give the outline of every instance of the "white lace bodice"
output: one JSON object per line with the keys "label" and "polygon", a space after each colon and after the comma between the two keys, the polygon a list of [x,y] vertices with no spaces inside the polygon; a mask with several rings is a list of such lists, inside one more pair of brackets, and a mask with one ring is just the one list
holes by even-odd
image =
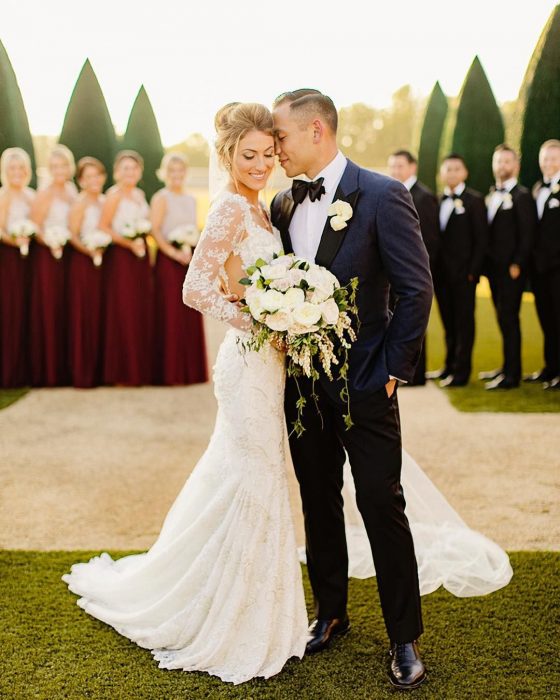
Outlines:
{"label": "white lace bodice", "polygon": [[35,195],[34,190],[27,188],[20,196],[12,197],[9,206],[6,219],[6,229],[9,231],[16,222],[29,218],[32,202]]}
{"label": "white lace bodice", "polygon": [[272,234],[254,220],[248,201],[241,195],[225,191],[213,203],[207,219],[206,225],[186,275],[183,287],[183,300],[185,304],[241,330],[247,330],[251,323],[248,315],[240,311],[236,305],[226,300],[221,289],[222,285],[227,288],[227,278],[224,266],[230,255],[239,256],[244,270],[260,258],[269,262],[275,253],[279,253],[282,247],[279,234],[275,229]]}
{"label": "white lace bodice", "polygon": [[133,223],[138,220],[147,218],[149,215],[149,207],[142,193],[137,198],[127,197],[123,197],[117,206],[111,225],[112,229],[120,235],[127,225]]}
{"label": "white lace bodice", "polygon": [[57,197],[55,197],[52,201],[43,224],[43,228],[46,228],[50,226],[60,226],[68,229],[68,218],[71,205],[71,202]]}
{"label": "white lace bodice", "polygon": [[161,228],[161,232],[165,239],[168,239],[170,233],[176,228],[183,225],[196,224],[196,201],[194,197],[185,193],[181,194],[175,193],[164,187],[160,192],[165,199],[167,204],[166,213]]}
{"label": "white lace bodice", "polygon": [[83,236],[99,228],[99,223],[103,205],[103,198],[100,198],[97,202],[89,204],[85,209],[80,230],[80,236]]}

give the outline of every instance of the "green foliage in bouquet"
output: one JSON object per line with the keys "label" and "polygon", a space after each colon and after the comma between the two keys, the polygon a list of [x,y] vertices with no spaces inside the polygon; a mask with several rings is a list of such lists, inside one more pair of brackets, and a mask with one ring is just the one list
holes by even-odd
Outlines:
{"label": "green foliage in bouquet", "polygon": [[539,148],[546,139],[560,139],[560,5],[557,4],[544,28],[530,60],[519,94],[519,110],[522,114],[521,137],[520,146],[522,155],[520,179],[526,186],[531,187],[541,176],[538,163]]}
{"label": "green foliage in bouquet", "polygon": [[25,107],[19,86],[14,71],[7,53],[0,40],[0,153],[10,147],[19,147],[25,150],[30,156],[32,165],[32,178],[29,186],[36,187],[36,169],[34,148]]}
{"label": "green foliage in bouquet", "polygon": [[82,68],[75,84],[66,112],[59,141],[71,150],[76,160],[86,156],[93,156],[102,162],[107,170],[108,177],[106,187],[112,185],[112,176],[113,164],[116,148],[116,138],[114,128],[102,90],[88,58]]}
{"label": "green foliage in bouquet", "polygon": [[122,141],[121,148],[134,150],[141,154],[144,160],[144,173],[139,185],[144,191],[148,200],[164,185],[157,179],[156,172],[161,163],[164,153],[159,130],[153,109],[145,88],[141,86],[132,108],[125,134]]}
{"label": "green foliage in bouquet", "polygon": [[437,187],[437,178],[439,163],[439,155],[444,127],[448,111],[448,101],[440,86],[439,82],[436,82],[429,98],[422,127],[418,152],[418,176],[420,180],[435,192]]}
{"label": "green foliage in bouquet", "polygon": [[494,181],[491,165],[493,151],[496,146],[504,141],[504,125],[501,113],[482,65],[478,57],[475,57],[467,74],[460,93],[452,141],[451,150],[462,155],[466,162],[469,170],[468,185],[482,193],[486,193]]}

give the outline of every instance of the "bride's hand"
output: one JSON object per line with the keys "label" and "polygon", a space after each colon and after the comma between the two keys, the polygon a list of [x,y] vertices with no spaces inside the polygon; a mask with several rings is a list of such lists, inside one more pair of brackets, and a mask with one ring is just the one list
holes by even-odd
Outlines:
{"label": "bride's hand", "polygon": [[243,307],[243,303],[240,300],[239,296],[235,294],[228,294],[224,296],[226,300],[237,305],[239,309],[240,308]]}

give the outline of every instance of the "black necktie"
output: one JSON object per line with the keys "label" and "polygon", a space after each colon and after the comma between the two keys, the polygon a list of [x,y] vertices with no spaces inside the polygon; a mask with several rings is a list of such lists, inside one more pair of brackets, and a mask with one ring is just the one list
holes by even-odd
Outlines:
{"label": "black necktie", "polygon": [[293,199],[296,204],[301,204],[308,194],[311,202],[319,200],[326,191],[323,185],[324,178],[321,177],[314,181],[296,180],[292,181],[292,193]]}

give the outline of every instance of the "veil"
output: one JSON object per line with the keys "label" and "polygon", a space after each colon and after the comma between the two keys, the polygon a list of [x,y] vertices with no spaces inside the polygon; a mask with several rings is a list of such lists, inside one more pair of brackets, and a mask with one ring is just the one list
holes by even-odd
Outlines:
{"label": "veil", "polygon": [[219,160],[216,149],[213,143],[210,146],[208,183],[209,199],[210,203],[212,202],[228,183],[229,177],[228,173]]}

